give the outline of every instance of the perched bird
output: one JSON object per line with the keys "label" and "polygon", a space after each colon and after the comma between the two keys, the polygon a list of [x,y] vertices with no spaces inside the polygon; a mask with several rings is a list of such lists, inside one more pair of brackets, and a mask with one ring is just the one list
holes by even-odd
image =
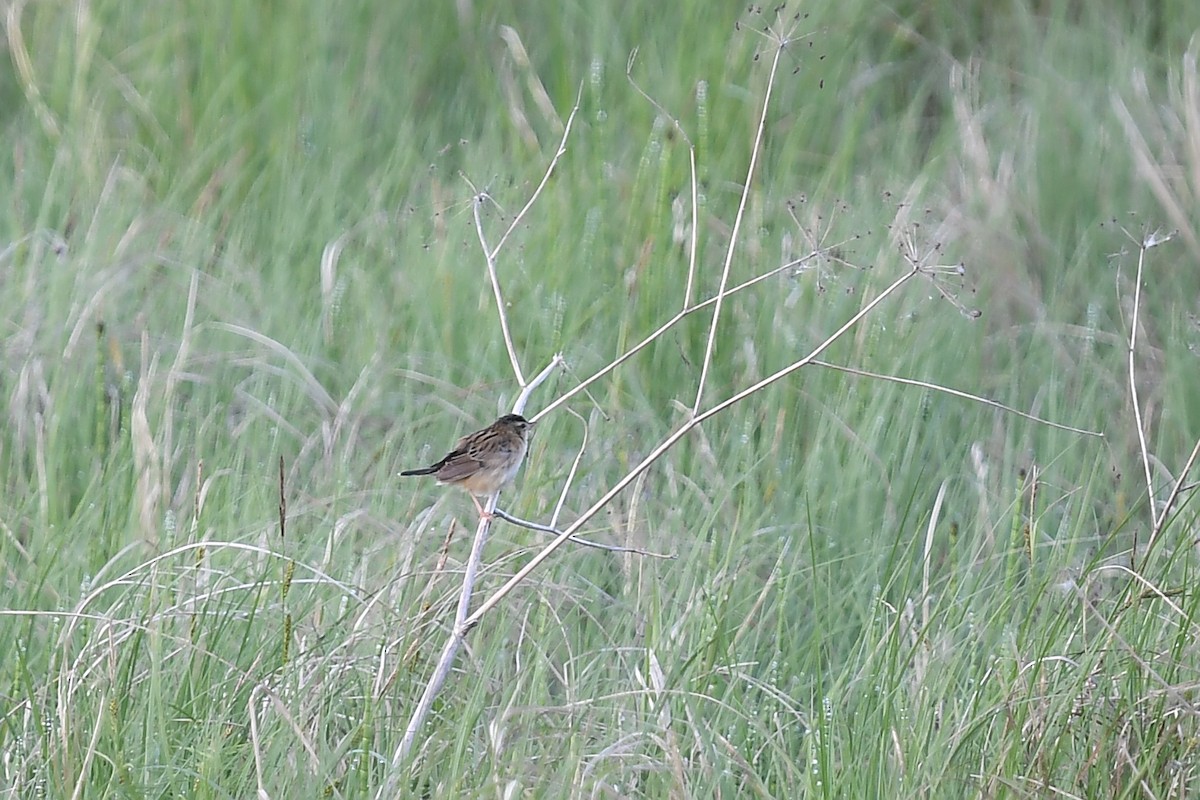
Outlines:
{"label": "perched bird", "polygon": [[527,452],[529,438],[533,425],[522,416],[515,414],[506,414],[485,428],[462,437],[448,454],[429,467],[400,472],[401,476],[433,475],[439,484],[458,486],[467,490],[481,516],[487,518],[493,516],[483,509],[476,496],[489,496],[497,492],[515,477]]}

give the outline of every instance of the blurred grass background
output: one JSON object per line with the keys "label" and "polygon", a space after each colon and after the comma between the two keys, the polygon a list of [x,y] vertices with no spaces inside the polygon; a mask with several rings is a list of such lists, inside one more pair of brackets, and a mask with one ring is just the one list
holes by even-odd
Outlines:
{"label": "blurred grass background", "polygon": [[[783,10],[712,3],[49,2],[7,4],[0,98],[6,202],[0,206],[0,565],[0,751],[6,797],[374,797],[446,632],[474,517],[466,497],[394,478],[508,407],[516,393],[471,216],[471,182],[498,200],[484,218],[493,241],[538,183],[578,92],[581,104],[565,157],[498,264],[525,373],[563,351],[575,376],[589,376],[680,308],[687,266],[688,146],[624,77],[631,51],[635,80],[680,122],[696,149],[701,195],[697,297],[716,291],[775,45],[765,30],[790,32],[731,276],[738,283],[821,245],[841,244],[815,267],[774,277],[727,303],[707,396],[714,402],[802,356],[908,266],[892,234],[904,233],[936,262],[966,265],[963,279],[914,282],[829,352],[827,360],[966,390],[1105,438],[1069,433],[932,391],[810,367],[704,424],[596,521],[589,538],[678,554],[667,561],[567,548],[475,630],[405,769],[406,791],[424,797],[1187,797],[1197,795],[1195,507],[1185,491],[1147,562],[1127,568],[1152,534],[1125,366],[1139,237],[1158,228],[1180,235],[1147,253],[1136,366],[1158,501],[1164,500],[1200,433],[1196,193],[1200,191],[1200,81],[1191,44],[1200,16],[1194,2],[805,2]],[[681,421],[694,393],[709,322],[697,313],[571,406],[590,420],[589,443],[566,515],[582,510]],[[560,412],[540,425],[527,467],[501,505],[527,519],[548,517],[583,434],[578,420]],[[526,530],[496,526],[482,588],[495,588],[543,541]],[[563,373],[534,396],[533,410],[575,383]],[[278,518],[281,457],[288,514],[282,538]]]}

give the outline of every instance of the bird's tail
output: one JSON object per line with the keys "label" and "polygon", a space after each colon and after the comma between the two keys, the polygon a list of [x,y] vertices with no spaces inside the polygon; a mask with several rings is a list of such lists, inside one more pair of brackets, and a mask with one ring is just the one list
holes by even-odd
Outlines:
{"label": "bird's tail", "polygon": [[420,476],[433,474],[437,471],[438,467],[430,467],[403,471],[398,474],[401,476]]}

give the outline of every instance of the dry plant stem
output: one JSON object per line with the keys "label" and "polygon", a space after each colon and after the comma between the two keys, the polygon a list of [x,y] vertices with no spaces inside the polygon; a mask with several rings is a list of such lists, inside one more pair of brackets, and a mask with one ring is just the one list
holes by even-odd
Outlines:
{"label": "dry plant stem", "polygon": [[575,104],[569,116],[558,148],[546,169],[540,182],[525,204],[512,221],[493,249],[488,245],[482,224],[480,208],[484,200],[489,198],[485,193],[477,193],[473,205],[473,214],[477,235],[484,253],[491,285],[497,306],[497,311],[503,337],[514,373],[520,386],[524,387],[526,383],[520,365],[510,331],[503,295],[498,278],[496,267],[496,257],[512,233],[535,202],[546,185],[556,165],[566,150],[566,142],[570,134],[574,119],[578,111],[582,88],[581,84]]}
{"label": "dry plant stem", "polygon": [[[1146,482],[1148,503],[1151,519],[1151,542],[1156,539],[1164,526],[1168,509],[1164,505],[1161,515],[1156,505],[1151,458],[1146,441],[1146,433],[1137,386],[1135,362],[1140,315],[1142,282],[1146,253],[1149,249],[1169,241],[1174,237],[1174,233],[1162,235],[1157,231],[1137,238],[1125,231],[1126,235],[1138,244],[1138,256],[1128,348],[1128,372],[1129,388],[1141,459]],[[1138,539],[1135,527],[1130,558],[1131,568],[1137,564]],[[1187,471],[1186,469],[1172,492],[1172,502]],[[1189,461],[1190,466],[1195,456],[1195,450]],[[1150,555],[1147,548],[1146,559]]]}
{"label": "dry plant stem", "polygon": [[[542,192],[559,160],[566,151],[566,144],[578,111],[582,88],[581,83],[574,106],[568,118],[558,149],[544,173],[540,183],[494,247],[488,246],[479,210],[485,194],[477,193],[473,209],[476,231],[486,259],[489,277],[495,298],[500,326],[515,376],[522,390],[512,410],[521,414],[530,395],[563,361],[561,354],[556,354],[549,364],[532,381],[526,382],[512,340],[503,296],[496,270],[496,256]],[[491,520],[482,514],[464,574],[454,627],[444,646],[437,665],[410,719],[403,737],[393,756],[393,766],[398,765],[409,754],[417,732],[432,708],[433,702],[448,676],[458,649],[463,640],[463,621],[469,612],[475,581],[480,567]],[[377,796],[388,797],[396,795],[399,772],[394,770],[390,778]],[[495,513],[498,497],[496,493],[489,499],[485,510],[487,514]]]}
{"label": "dry plant stem", "polygon": [[523,385],[518,397],[513,406],[512,413],[523,414],[529,398],[534,390],[549,377],[552,372],[564,363],[564,359],[561,353],[556,353],[546,367],[527,384]]}
{"label": "dry plant stem", "polygon": [[484,251],[490,283],[495,298],[498,317],[502,335],[514,374],[520,386],[525,387],[525,380],[511,335],[503,294],[497,274],[494,252],[489,249],[486,241],[481,218],[480,209],[487,196],[483,194],[477,194],[473,203],[473,215],[478,238]]}
{"label": "dry plant stem", "polygon": [[807,355],[688,420],[676,431],[666,438],[556,538],[548,544],[481,605],[474,613],[464,620],[461,635],[473,627],[495,606],[555,551],[580,529],[586,522],[613,499],[686,434],[707,419],[721,412],[814,361],[817,357],[905,283],[919,273],[920,267],[913,267],[898,278],[855,314],[836,331]]}
{"label": "dry plant stem", "polygon": [[[573,543],[610,552],[626,553],[654,558],[674,560],[678,555],[671,553],[660,553],[637,548],[627,547],[616,545],[609,545],[582,538],[577,536],[570,536],[569,540]],[[534,522],[515,517],[500,509],[495,509],[494,516],[518,526],[533,530],[560,536],[562,532],[555,527]]]}
{"label": "dry plant stem", "polygon": [[[390,778],[376,794],[377,799],[395,797],[401,777],[399,767],[411,751],[417,732],[430,712],[433,704],[453,665],[454,657],[469,631],[494,607],[555,551],[576,534],[585,523],[636,479],[686,434],[704,421],[765,388],[810,363],[905,283],[919,273],[919,266],[915,266],[898,278],[806,356],[688,420],[674,433],[666,438],[567,528],[561,532],[499,589],[484,601],[473,614],[466,614],[482,548],[481,542],[486,539],[487,519],[481,519],[471,557],[467,567],[455,625],[443,648],[437,665],[408,723],[405,733],[392,758]],[[488,511],[495,512],[496,496],[489,503]]]}
{"label": "dry plant stem", "polygon": [[[1138,337],[1139,313],[1141,309],[1141,271],[1146,262],[1146,245],[1140,245],[1138,249],[1138,274],[1133,285],[1133,320],[1129,327],[1129,398],[1133,403],[1133,417],[1134,425],[1138,431],[1138,449],[1141,454],[1141,466],[1146,475],[1146,498],[1150,507],[1150,530],[1158,530],[1158,513],[1154,507],[1154,481],[1150,466],[1150,451],[1146,445],[1146,429],[1141,417],[1141,403],[1138,398],[1138,381],[1134,367],[1134,355],[1138,345]],[[1129,564],[1138,564],[1138,528],[1134,527],[1133,536],[1133,550],[1129,555]]]}
{"label": "dry plant stem", "polygon": [[695,149],[689,140],[689,160],[692,220],[689,247],[689,258],[687,280],[685,286],[683,305],[685,309],[691,304],[694,287],[694,282],[698,244],[698,188]]}
{"label": "dry plant stem", "polygon": [[[1151,520],[1151,529],[1156,531],[1159,522],[1155,502],[1151,467],[1136,381],[1135,360],[1141,296],[1141,287],[1146,248],[1143,242],[1139,248],[1139,254],[1136,275],[1131,325],[1128,349],[1128,370],[1129,386],[1141,458],[1146,482]],[[1135,565],[1137,556],[1137,533],[1135,525],[1130,563]]]}
{"label": "dry plant stem", "polygon": [[698,413],[702,402],[708,373],[711,364],[717,330],[721,315],[734,253],[745,211],[765,129],[765,123],[770,105],[775,78],[784,43],[780,42],[776,48],[774,58],[770,69],[755,140],[752,146],[750,160],[738,209],[729,239],[729,243],[718,289],[695,398],[692,409],[693,417]]}
{"label": "dry plant stem", "polygon": [[[497,516],[498,492],[489,498],[485,507],[485,515],[480,518],[464,573],[454,624],[427,685],[409,721],[402,739],[393,756],[394,767],[407,757],[419,729],[431,710],[434,701],[450,672],[456,655],[465,635],[464,623],[469,613],[475,584],[482,562],[482,556],[490,528],[490,515]],[[523,388],[513,408],[513,413],[521,413],[529,396],[562,362],[561,354],[556,354],[548,365]],[[377,797],[395,797],[395,782],[398,778],[398,772],[393,772],[392,778]]]}
{"label": "dry plant stem", "polygon": [[530,209],[546,185],[556,165],[566,151],[566,143],[569,138],[573,123],[579,109],[583,86],[581,82],[577,94],[576,101],[568,118],[557,150],[546,170],[539,184],[522,209],[514,218],[492,251],[487,251],[489,258],[494,258],[506,242],[509,237]]}
{"label": "dry plant stem", "polygon": [[815,359],[813,365],[827,368],[857,376],[923,388],[980,403],[1052,428],[1083,435],[1104,438],[1104,433],[1076,428],[1047,420],[992,400],[963,391],[924,381],[877,373]]}
{"label": "dry plant stem", "polygon": [[635,90],[664,116],[670,118],[675,128],[688,144],[689,157],[692,222],[690,239],[688,271],[684,290],[683,309],[687,310],[690,305],[694,287],[698,236],[698,186],[695,153],[695,146],[687,135],[678,119],[667,112],[663,106],[640,87],[632,76],[632,68],[637,56],[638,51],[636,47],[631,53],[627,63],[626,77]]}
{"label": "dry plant stem", "polygon": [[1186,479],[1200,454],[1200,439],[1198,439],[1193,448],[1168,497],[1165,502],[1157,524],[1152,528],[1141,567],[1145,569],[1152,551],[1159,537],[1166,525],[1170,512],[1184,487]]}
{"label": "dry plant stem", "polygon": [[[582,391],[593,408],[600,414],[604,421],[608,422],[612,419],[604,410],[597,399],[585,387]],[[569,362],[564,361],[564,368],[570,378],[578,382],[579,378],[575,371],[571,367]],[[572,411],[576,416],[580,416]]]}
{"label": "dry plant stem", "polygon": [[[589,436],[589,428],[586,420],[579,414],[568,407],[567,412],[581,421],[583,428],[583,434],[582,441],[570,468],[549,523],[551,529],[556,527],[570,489],[577,474],[579,464],[586,449]],[[555,534],[559,532],[552,530]]]}

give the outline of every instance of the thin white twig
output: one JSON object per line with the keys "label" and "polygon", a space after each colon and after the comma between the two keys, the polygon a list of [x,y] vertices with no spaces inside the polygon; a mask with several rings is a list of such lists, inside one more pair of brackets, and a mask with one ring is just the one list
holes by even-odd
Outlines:
{"label": "thin white twig", "polygon": [[[1128,374],[1131,399],[1141,458],[1145,476],[1152,530],[1159,528],[1155,503],[1152,473],[1136,381],[1135,356],[1141,297],[1141,284],[1146,248],[1140,244],[1135,283],[1131,327],[1128,348]],[[1131,563],[1136,563],[1137,545],[1137,535],[1135,526],[1133,547],[1131,555]]]}
{"label": "thin white twig", "polygon": [[546,367],[527,384],[523,386],[513,406],[513,413],[523,414],[529,398],[534,390],[549,377],[551,373],[565,362],[561,353],[556,353]]}
{"label": "thin white twig", "polygon": [[[377,799],[394,796],[402,774],[398,767],[410,753],[417,733],[432,709],[433,704],[452,668],[455,657],[467,634],[480,620],[556,550],[577,534],[581,527],[690,431],[706,420],[810,363],[920,270],[915,265],[886,288],[806,356],[739,392],[704,412],[689,419],[674,433],[663,441],[566,529],[562,531],[501,587],[484,601],[474,613],[467,615],[476,574],[488,528],[488,518],[481,519],[466,570],[455,623],[439,657],[438,662],[406,728],[404,736],[393,754],[389,778],[376,794]],[[546,368],[522,394],[522,401],[536,384],[550,374],[553,364]],[[495,513],[498,494],[489,499],[487,512]]]}
{"label": "thin white twig", "polygon": [[854,375],[928,389],[980,403],[1049,427],[1083,435],[1104,438],[1104,433],[1069,426],[1047,420],[984,397],[930,382],[871,372],[856,368],[818,360],[813,360],[814,366],[819,366]]}
{"label": "thin white twig", "polygon": [[589,427],[586,419],[569,407],[567,407],[568,413],[580,420],[583,426],[583,438],[579,448],[570,468],[551,517],[549,525],[553,529],[557,524],[570,488],[573,484],[580,463],[588,442],[589,434]]}
{"label": "thin white twig", "polygon": [[[611,417],[605,411],[599,402],[585,386],[582,390],[596,412],[598,412],[604,421],[611,421]],[[579,377],[572,368],[569,362],[564,361],[564,369],[572,380],[579,382]]]}
{"label": "thin white twig", "polygon": [[698,185],[695,148],[689,140],[689,161],[692,219],[689,247],[688,271],[684,294],[683,308],[687,308],[691,304],[694,286],[698,245]]}
{"label": "thin white twig", "polygon": [[490,283],[496,303],[496,308],[501,332],[516,380],[521,387],[525,387],[525,380],[511,335],[506,305],[497,272],[494,254],[489,249],[484,233],[480,211],[483,201],[489,197],[484,193],[477,193],[472,204],[476,232],[484,253]]}
{"label": "thin white twig", "polygon": [[[395,796],[400,778],[399,764],[409,755],[417,733],[432,709],[433,704],[451,670],[456,654],[463,641],[464,621],[469,609],[490,526],[488,517],[481,517],[464,574],[454,626],[444,646],[436,666],[408,723],[403,737],[392,757],[393,771],[376,796],[381,798]],[[527,382],[523,375],[509,329],[507,315],[495,265],[496,257],[512,233],[540,195],[559,160],[566,151],[566,146],[579,106],[582,90],[582,83],[574,106],[568,118],[558,149],[544,173],[540,183],[493,248],[488,245],[479,212],[480,203],[487,197],[485,193],[477,193],[473,206],[477,234],[484,254],[495,298],[502,332],[513,370],[521,391],[513,408],[514,413],[522,413],[529,396],[563,361],[561,354],[556,354],[551,361],[535,378]],[[495,513],[499,492],[489,498],[486,508],[487,513]]]}
{"label": "thin white twig", "polygon": [[547,167],[537,187],[517,214],[494,247],[489,246],[483,228],[480,211],[483,201],[491,197],[485,192],[476,192],[472,206],[476,232],[484,254],[490,282],[495,300],[502,334],[513,371],[519,385],[524,388],[526,383],[511,335],[505,303],[496,268],[496,257],[512,233],[536,201],[547,184],[557,164],[566,151],[566,146],[579,106],[583,87],[581,83],[574,107],[569,116],[557,150]]}
{"label": "thin white twig", "polygon": [[[1156,507],[1150,454],[1147,446],[1145,428],[1136,381],[1135,356],[1140,315],[1142,281],[1146,252],[1150,249],[1170,241],[1175,237],[1175,232],[1163,234],[1158,230],[1136,237],[1122,227],[1122,232],[1138,246],[1138,259],[1135,280],[1133,307],[1128,348],[1128,370],[1129,386],[1138,438],[1139,450],[1145,476],[1151,521],[1152,539],[1160,532],[1166,513],[1165,508],[1161,518]],[[1131,565],[1136,564],[1138,543],[1135,529],[1131,552]]]}
{"label": "thin white twig", "polygon": [[566,153],[566,143],[570,136],[574,120],[579,110],[583,89],[583,85],[581,81],[574,105],[569,115],[557,150],[546,170],[539,184],[526,203],[513,219],[511,223],[499,240],[494,249],[490,251],[489,256],[493,259],[499,252],[513,232],[533,205],[548,182],[553,171],[561,157]]}
{"label": "thin white twig", "polygon": [[784,48],[782,40],[776,49],[763,99],[762,109],[742,193],[732,229],[718,289],[695,399],[692,408],[692,415],[696,416],[702,402],[708,373],[712,359],[717,329],[720,319],[734,253],[745,212],[759,155],[778,65]]}
{"label": "thin white twig", "polygon": [[[677,553],[661,553],[638,548],[604,544],[572,535],[568,539],[573,543],[610,552],[625,553],[655,558],[673,560],[677,558]],[[551,525],[545,525],[513,516],[500,509],[493,511],[495,517],[499,518],[518,526],[537,531],[557,535],[563,532]]]}

